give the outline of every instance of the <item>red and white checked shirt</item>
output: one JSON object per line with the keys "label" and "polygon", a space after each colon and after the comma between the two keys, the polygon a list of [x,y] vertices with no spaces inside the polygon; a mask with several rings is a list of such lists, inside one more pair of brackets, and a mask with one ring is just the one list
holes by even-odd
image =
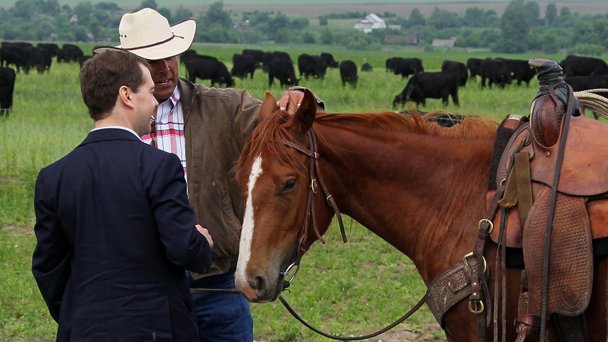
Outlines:
{"label": "red and white checked shirt", "polygon": [[175,154],[180,158],[184,172],[186,176],[186,158],[184,128],[184,117],[181,102],[181,96],[178,87],[175,87],[173,94],[166,100],[158,105],[155,121],[150,133],[140,137],[143,141],[162,150]]}

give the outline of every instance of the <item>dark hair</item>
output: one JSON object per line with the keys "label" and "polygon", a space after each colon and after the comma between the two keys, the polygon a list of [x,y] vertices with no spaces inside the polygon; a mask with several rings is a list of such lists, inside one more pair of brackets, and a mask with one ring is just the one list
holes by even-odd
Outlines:
{"label": "dark hair", "polygon": [[89,115],[96,121],[104,118],[105,115],[112,110],[115,105],[119,89],[123,85],[131,88],[134,92],[138,91],[140,86],[143,82],[143,74],[140,68],[140,64],[149,68],[148,62],[144,59],[132,53],[116,49],[112,49],[95,55],[90,59],[86,61],[81,69],[80,74],[81,91],[83,100],[89,111]]}

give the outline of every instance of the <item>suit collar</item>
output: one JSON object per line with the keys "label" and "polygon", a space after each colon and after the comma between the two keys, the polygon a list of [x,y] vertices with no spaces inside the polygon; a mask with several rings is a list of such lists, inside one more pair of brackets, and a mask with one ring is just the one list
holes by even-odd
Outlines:
{"label": "suit collar", "polygon": [[143,142],[130,132],[126,130],[115,128],[108,128],[99,130],[91,131],[80,145],[84,145],[97,142],[104,141],[110,141],[123,140],[132,141]]}

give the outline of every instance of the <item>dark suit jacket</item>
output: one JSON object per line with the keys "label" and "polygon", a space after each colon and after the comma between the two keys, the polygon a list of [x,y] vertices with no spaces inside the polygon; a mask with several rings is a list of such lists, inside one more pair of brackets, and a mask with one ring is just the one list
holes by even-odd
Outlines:
{"label": "dark suit jacket", "polygon": [[142,142],[130,132],[120,129],[105,129],[91,132],[79,146],[63,158],[40,171],[35,188],[36,235],[37,244],[33,257],[33,273],[51,314],[58,323],[57,341],[147,341],[151,340],[172,341],[196,341],[197,335],[184,269],[205,273],[211,261],[210,248],[205,238],[196,231],[194,213],[188,201],[182,167],[177,156],[153,148]]}

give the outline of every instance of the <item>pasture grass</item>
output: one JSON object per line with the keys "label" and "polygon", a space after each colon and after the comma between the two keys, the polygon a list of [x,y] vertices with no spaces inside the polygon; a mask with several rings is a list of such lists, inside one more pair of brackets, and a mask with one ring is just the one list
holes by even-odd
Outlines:
{"label": "pasture grass", "polygon": [[[36,176],[40,168],[62,157],[82,141],[93,125],[80,98],[78,65],[54,63],[49,74],[18,74],[15,90],[14,106],[9,118],[0,118],[0,261],[0,341],[50,341],[54,339],[55,324],[48,313],[31,274],[31,257],[35,243],[33,232],[33,189]],[[302,315],[314,325],[335,334],[362,334],[380,328],[403,314],[424,294],[425,287],[409,259],[353,221],[347,230],[350,241],[345,246],[341,243],[337,227],[333,226],[328,233],[326,245],[315,245],[304,258],[297,279],[285,296]],[[383,66],[386,58],[394,56],[419,56],[427,70],[437,70],[444,59],[462,60],[488,55],[482,52],[470,53],[461,50],[443,51],[416,51],[412,49],[392,49],[373,52],[349,51],[322,46],[254,46],[263,50],[282,50],[290,52],[294,60],[303,52],[317,54],[322,51],[332,52],[337,60],[351,58],[360,66],[364,58],[375,67],[372,73],[360,73],[358,88],[342,87],[337,69],[330,69],[325,80],[302,80],[301,85],[310,86],[325,102],[329,112],[389,110],[394,97],[406,84],[400,77],[385,72]],[[451,102],[447,110],[464,114],[474,114],[498,120],[511,113],[526,115],[538,85],[534,79],[529,87],[508,86],[504,89],[479,89],[479,82],[472,81],[459,91],[461,106],[456,108]],[[321,339],[292,318],[280,302],[265,304],[252,304],[256,339],[264,341],[308,341]],[[423,309],[396,329],[425,334],[428,338],[443,339],[443,335],[427,308]],[[266,74],[257,71],[253,79],[236,80],[236,87],[248,89],[254,97],[261,98],[268,89],[277,99],[283,91],[277,83],[269,88]],[[195,45],[198,52],[216,56],[226,62],[229,68],[232,54],[250,46],[212,45]],[[443,109],[440,100],[430,99],[422,110]],[[511,58],[546,57],[558,59],[564,56],[525,56],[511,56]],[[92,46],[82,46],[89,53]]]}

